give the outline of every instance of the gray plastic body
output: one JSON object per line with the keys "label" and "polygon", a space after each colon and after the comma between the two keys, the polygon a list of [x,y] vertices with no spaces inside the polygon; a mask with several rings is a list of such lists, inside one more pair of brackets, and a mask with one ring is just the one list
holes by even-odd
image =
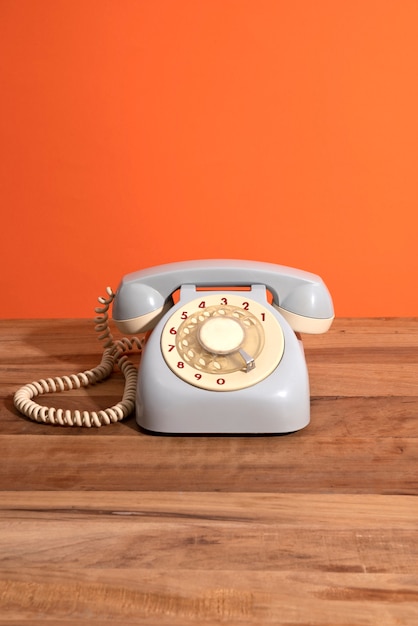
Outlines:
{"label": "gray plastic body", "polygon": [[[196,297],[196,291],[189,286],[181,292],[180,301],[164,315],[149,338],[141,360],[136,397],[136,420],[142,428],[155,433],[176,434],[276,434],[294,432],[306,426],[310,419],[310,400],[308,374],[302,344],[288,323],[279,312],[268,304],[264,286],[254,286],[251,292],[242,292],[244,297],[256,300],[271,310],[282,328],[285,344],[282,358],[273,372],[263,380],[255,385],[240,390],[221,392],[201,389],[182,380],[169,369],[162,354],[160,340],[162,329],[174,311]],[[199,291],[199,297],[206,293]]]}

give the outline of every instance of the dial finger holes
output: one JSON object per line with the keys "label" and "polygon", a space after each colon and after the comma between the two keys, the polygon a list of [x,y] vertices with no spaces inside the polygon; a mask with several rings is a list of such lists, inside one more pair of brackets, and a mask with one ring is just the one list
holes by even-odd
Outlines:
{"label": "dial finger holes", "polygon": [[[187,320],[183,320],[177,329],[177,336],[176,347],[179,357],[186,361],[192,368],[207,372],[209,374],[217,373],[228,374],[241,371],[246,372],[248,368],[240,353],[242,349],[254,362],[264,346],[264,334],[262,326],[251,312],[233,305],[223,305],[221,306],[209,306],[204,310],[192,314]],[[193,323],[196,319],[198,323]]]}

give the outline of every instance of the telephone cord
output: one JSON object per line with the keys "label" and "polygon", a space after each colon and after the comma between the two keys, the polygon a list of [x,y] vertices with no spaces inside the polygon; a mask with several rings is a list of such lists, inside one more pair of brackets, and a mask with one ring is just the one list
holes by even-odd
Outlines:
{"label": "telephone cord", "polygon": [[[104,343],[104,349],[101,361],[96,367],[79,373],[51,378],[41,379],[25,385],[16,391],[14,398],[15,407],[23,414],[33,421],[65,426],[71,426],[98,427],[123,420],[134,410],[137,378],[137,369],[133,362],[127,357],[127,353],[132,352],[135,347],[141,352],[144,344],[144,339],[136,337],[129,338],[125,337],[115,340],[110,330],[108,318],[108,310],[115,296],[111,288],[107,287],[107,298],[101,296],[97,299],[102,306],[95,308],[96,316],[94,320],[96,332],[100,333],[98,339]],[[112,407],[97,411],[76,410],[48,407],[37,403],[34,398],[46,394],[72,390],[96,384],[105,380],[111,375],[115,368],[119,368],[125,379],[125,385],[122,399]]]}

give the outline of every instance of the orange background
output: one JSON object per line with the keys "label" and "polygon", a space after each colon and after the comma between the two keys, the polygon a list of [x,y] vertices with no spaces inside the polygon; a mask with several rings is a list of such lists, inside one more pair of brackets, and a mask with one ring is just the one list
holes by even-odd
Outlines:
{"label": "orange background", "polygon": [[418,1],[412,0],[2,0],[0,4],[1,246],[1,317],[89,317],[107,283],[116,288],[122,274],[147,266],[184,259],[219,257],[256,259],[297,267],[320,274],[330,288],[338,316],[418,316],[417,260],[418,194]]}

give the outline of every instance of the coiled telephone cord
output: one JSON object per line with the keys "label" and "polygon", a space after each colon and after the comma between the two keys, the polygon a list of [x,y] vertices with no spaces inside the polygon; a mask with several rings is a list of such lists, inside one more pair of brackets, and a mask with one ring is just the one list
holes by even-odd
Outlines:
{"label": "coiled telephone cord", "polygon": [[[115,340],[110,331],[108,319],[108,310],[115,296],[109,286],[106,291],[109,297],[99,297],[98,301],[103,306],[94,308],[97,315],[94,319],[96,332],[100,333],[98,339],[104,342],[104,350],[101,361],[95,368],[67,376],[42,379],[25,385],[14,394],[14,404],[19,411],[33,421],[65,426],[71,426],[98,427],[123,420],[134,410],[137,376],[137,367],[127,358],[127,353],[136,348],[141,352],[144,344],[144,339],[136,337]],[[119,368],[125,379],[125,385],[122,400],[115,405],[107,409],[96,411],[82,411],[43,406],[33,399],[44,394],[66,391],[96,384],[105,380],[111,375],[115,367]]]}

